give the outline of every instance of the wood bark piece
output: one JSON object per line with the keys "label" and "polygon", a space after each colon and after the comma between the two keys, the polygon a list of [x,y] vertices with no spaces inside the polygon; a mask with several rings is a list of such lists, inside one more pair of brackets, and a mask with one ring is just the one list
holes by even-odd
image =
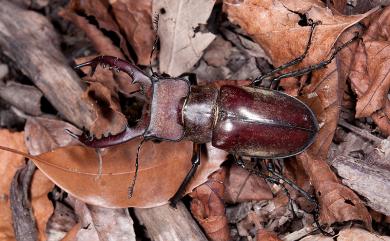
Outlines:
{"label": "wood bark piece", "polygon": [[23,168],[17,171],[12,182],[10,191],[11,205],[13,220],[13,225],[15,233],[15,236],[18,241],[34,241],[38,239],[38,232],[36,226],[36,222],[32,210],[31,203],[29,197],[29,191],[33,174],[36,169],[36,167],[32,161],[29,161],[27,165]]}
{"label": "wood bark piece", "polygon": [[183,240],[190,241],[207,241],[207,239],[198,226],[186,208],[183,203],[179,202],[176,209],[166,205],[155,208],[143,209],[135,209],[135,213],[140,221],[146,228],[150,237],[154,241],[164,241],[168,240],[173,241],[179,241]]}
{"label": "wood bark piece", "polygon": [[42,93],[35,86],[25,85],[15,82],[7,82],[7,85],[3,86],[0,86],[0,97],[19,109],[28,114],[36,116],[42,114],[41,109],[41,105]]}
{"label": "wood bark piece", "polygon": [[46,18],[32,11],[25,10],[18,7],[9,1],[4,0],[0,0],[0,41],[1,51],[11,59],[13,60],[15,65],[34,82],[56,109],[68,120],[79,126],[84,126],[88,128],[94,118],[89,110],[91,107],[80,99],[83,91],[83,86],[80,80],[76,74],[69,66],[59,47],[58,37],[53,27]]}
{"label": "wood bark piece", "polygon": [[361,195],[365,197],[367,201],[367,205],[377,211],[389,216],[390,214],[390,171],[370,165],[368,165],[361,160],[345,156],[338,156],[332,161],[331,165],[336,169],[338,174],[342,179],[342,183],[346,185]]}

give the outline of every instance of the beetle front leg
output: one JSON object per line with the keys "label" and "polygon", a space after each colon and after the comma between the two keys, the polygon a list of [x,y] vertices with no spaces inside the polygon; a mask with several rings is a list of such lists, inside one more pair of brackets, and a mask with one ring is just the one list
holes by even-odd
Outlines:
{"label": "beetle front leg", "polygon": [[200,164],[201,152],[200,144],[193,143],[193,151],[192,162],[192,166],[190,170],[187,174],[177,191],[174,195],[169,201],[172,207],[176,207],[176,205],[182,197],[185,190],[189,183],[191,179],[194,175],[197,169]]}
{"label": "beetle front leg", "polygon": [[257,85],[257,86],[261,85],[262,81],[265,79],[269,78],[275,74],[276,74],[286,69],[291,66],[295,65],[301,62],[306,56],[310,48],[312,41],[314,31],[317,25],[321,24],[320,20],[317,22],[311,22],[310,25],[311,27],[308,40],[304,53],[299,56],[296,58],[282,65],[263,75],[256,77],[251,83],[251,85]]}

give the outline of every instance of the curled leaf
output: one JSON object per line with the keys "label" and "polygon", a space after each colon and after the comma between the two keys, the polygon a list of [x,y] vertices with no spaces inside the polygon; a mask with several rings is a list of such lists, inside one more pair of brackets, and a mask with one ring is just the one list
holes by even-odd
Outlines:
{"label": "curled leaf", "polygon": [[92,82],[85,92],[84,98],[88,100],[94,107],[97,116],[89,130],[95,137],[100,138],[109,134],[117,134],[124,130],[127,124],[127,120],[125,116],[121,113],[120,108],[119,98],[117,94],[113,94],[108,88],[98,82]]}
{"label": "curled leaf", "polygon": [[135,51],[138,59],[137,63],[143,65],[148,65],[150,62],[150,56],[156,35],[155,31],[153,30],[152,15],[152,0],[145,0],[141,1],[133,0],[117,0],[111,2],[112,11],[119,26],[123,31],[127,39],[131,44]]}
{"label": "curled leaf", "polygon": [[226,172],[225,168],[220,170],[212,174],[207,181],[207,182],[198,187],[191,193],[192,198],[191,205],[191,211],[199,223],[201,224],[210,240],[230,240],[230,236],[229,229],[225,212],[225,208],[223,200],[224,186],[223,182],[225,178]]}
{"label": "curled leaf", "polygon": [[233,165],[229,170],[225,182],[226,188],[224,198],[226,202],[234,203],[254,200],[258,201],[265,200],[269,200],[273,198],[273,195],[268,185],[263,178],[256,175],[250,173],[246,170],[235,165]]}
{"label": "curled leaf", "polygon": [[316,195],[320,204],[320,222],[331,225],[336,222],[341,222],[353,220],[358,220],[363,222],[367,228],[371,229],[371,217],[367,209],[364,204],[352,190],[341,184],[326,162],[322,160],[313,158],[308,154],[301,154],[297,159],[301,162],[306,172],[309,176],[310,180],[316,191]]}
{"label": "curled leaf", "polygon": [[388,97],[388,93],[390,89],[390,76],[389,72],[390,66],[390,38],[388,31],[390,28],[389,22],[390,16],[390,7],[386,7],[376,18],[371,18],[368,28],[357,48],[356,56],[353,63],[351,72],[349,76],[350,78],[353,91],[358,95],[358,101],[356,107],[356,117],[367,117],[371,116],[381,130],[386,135],[390,135],[390,101]]}
{"label": "curled leaf", "polygon": [[[14,231],[12,225],[12,216],[10,202],[10,195],[9,191],[12,180],[14,175],[17,170],[25,165],[24,157],[8,152],[0,151],[0,158],[1,162],[0,169],[0,174],[2,178],[0,180],[0,213],[1,211],[0,220],[0,239],[9,240],[14,240],[15,236]],[[15,149],[24,151],[27,149],[24,145],[23,136],[23,132],[12,133],[4,129],[0,129],[0,145]]]}

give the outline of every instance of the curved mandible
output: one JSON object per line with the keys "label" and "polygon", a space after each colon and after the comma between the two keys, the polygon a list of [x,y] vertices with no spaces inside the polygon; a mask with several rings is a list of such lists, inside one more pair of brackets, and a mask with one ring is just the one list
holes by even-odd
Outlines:
{"label": "curved mandible", "polygon": [[87,62],[79,64],[73,67],[75,69],[79,69],[86,66],[90,66],[92,69],[90,75],[92,76],[95,72],[98,65],[99,64],[103,66],[104,69],[107,65],[110,69],[113,69],[118,72],[122,71],[126,73],[133,79],[132,82],[133,84],[138,83],[140,84],[143,93],[147,93],[150,89],[152,82],[150,78],[140,69],[135,65],[125,60],[112,56],[99,56]]}
{"label": "curved mandible", "polygon": [[[74,133],[69,130],[66,130],[71,136],[77,139],[81,142],[87,146],[95,148],[102,148],[111,146],[123,143],[135,138],[144,134],[150,122],[150,115],[149,111],[150,105],[147,101],[144,105],[142,112],[142,116],[135,127],[128,127],[123,131],[115,135],[111,135],[97,139],[92,136],[88,136],[88,134],[84,132],[83,134],[79,135]],[[89,61],[75,66],[74,67],[75,69],[79,69],[86,66],[91,66],[92,70],[91,72],[91,76],[94,74],[98,64],[102,65],[103,68],[108,66],[111,69],[113,69],[118,72],[122,71],[126,73],[133,79],[132,83],[140,83],[142,93],[147,97],[150,97],[151,93],[151,89],[152,83],[151,79],[141,70],[133,64],[125,60],[120,59],[116,57],[110,56],[99,56]]]}

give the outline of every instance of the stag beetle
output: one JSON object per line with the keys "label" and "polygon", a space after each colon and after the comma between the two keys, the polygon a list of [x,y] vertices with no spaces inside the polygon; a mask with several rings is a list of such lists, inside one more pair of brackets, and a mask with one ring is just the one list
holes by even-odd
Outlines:
{"label": "stag beetle", "polygon": [[[296,98],[275,90],[260,88],[254,85],[290,66],[299,63],[304,58],[308,51],[316,23],[313,22],[305,52],[297,58],[263,76],[254,79],[250,86],[241,87],[229,85],[225,85],[220,88],[190,85],[189,81],[183,78],[163,77],[154,74],[150,77],[135,65],[127,61],[110,56],[101,56],[73,67],[77,69],[87,66],[91,66],[93,74],[99,64],[110,67],[116,71],[122,71],[128,74],[132,79],[132,83],[140,85],[140,90],[147,100],[143,107],[142,115],[135,127],[128,127],[121,133],[98,139],[90,138],[87,134],[79,135],[71,134],[87,146],[98,148],[107,147],[128,141],[136,137],[142,136],[146,139],[169,141],[191,140],[194,144],[192,163],[192,167],[177,192],[170,201],[173,205],[179,200],[184,189],[200,163],[200,151],[199,144],[210,142],[215,147],[237,155],[264,158],[284,158],[299,154],[312,144],[319,129],[315,115],[307,105]],[[332,55],[326,60],[299,70],[281,74],[272,80],[277,82],[286,77],[302,75],[323,67],[330,63],[337,53],[354,39],[351,40],[334,49]]]}

